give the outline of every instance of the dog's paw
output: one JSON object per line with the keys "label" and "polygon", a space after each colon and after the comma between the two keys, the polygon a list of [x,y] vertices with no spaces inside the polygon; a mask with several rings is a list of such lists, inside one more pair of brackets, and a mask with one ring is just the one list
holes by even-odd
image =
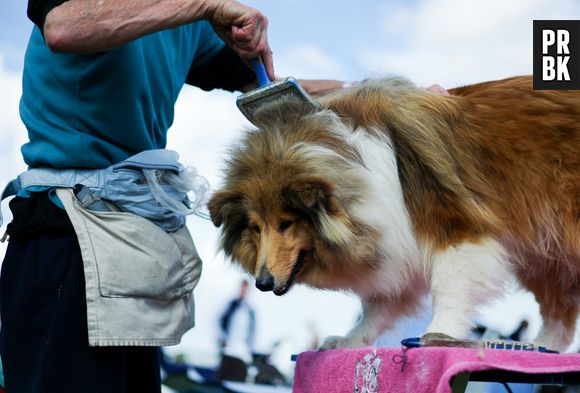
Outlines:
{"label": "dog's paw", "polygon": [[566,329],[562,323],[551,321],[546,321],[544,326],[538,335],[533,341],[537,344],[542,345],[551,350],[555,350],[561,352],[565,352],[566,350],[574,340],[574,329]]}
{"label": "dog's paw", "polygon": [[319,349],[324,350],[344,348],[351,348],[360,346],[353,340],[347,337],[337,336],[328,336],[324,341],[322,345]]}

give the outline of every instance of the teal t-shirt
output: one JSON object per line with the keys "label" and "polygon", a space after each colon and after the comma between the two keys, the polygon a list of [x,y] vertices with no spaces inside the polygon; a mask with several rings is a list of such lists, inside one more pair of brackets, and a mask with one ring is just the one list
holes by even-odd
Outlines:
{"label": "teal t-shirt", "polygon": [[206,20],[172,29],[150,34],[116,49],[96,54],[64,54],[52,53],[46,45],[38,26],[33,29],[26,53],[23,75],[23,93],[20,104],[20,114],[29,134],[29,142],[22,146],[22,152],[25,162],[31,167],[80,168],[103,168],[123,160],[143,150],[165,148],[167,132],[173,121],[175,102],[191,67],[199,66],[212,59],[223,47],[223,43]]}

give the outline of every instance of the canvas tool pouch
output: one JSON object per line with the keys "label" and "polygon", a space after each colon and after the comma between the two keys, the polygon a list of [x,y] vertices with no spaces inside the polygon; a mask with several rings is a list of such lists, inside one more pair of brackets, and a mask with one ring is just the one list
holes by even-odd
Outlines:
{"label": "canvas tool pouch", "polygon": [[83,259],[86,285],[89,344],[93,346],[128,345],[145,345],[160,346],[177,344],[184,333],[194,325],[194,306],[192,291],[199,279],[201,272],[201,262],[187,227],[183,226],[175,232],[168,233],[150,221],[134,214],[120,211],[93,211],[86,208],[80,203],[71,188],[58,188],[57,193],[75,229]]}
{"label": "canvas tool pouch", "polygon": [[[77,236],[83,260],[85,276],[89,344],[93,346],[136,345],[164,346],[177,344],[184,333],[194,325],[194,304],[192,292],[200,278],[201,262],[185,222],[185,216],[195,212],[202,205],[207,188],[204,179],[179,164],[177,152],[160,149],[142,152],[108,168],[97,170],[52,169],[48,168],[32,169],[21,174],[7,185],[0,199],[18,194],[36,186],[53,188],[66,211]],[[191,190],[196,196],[193,207],[187,194]]]}

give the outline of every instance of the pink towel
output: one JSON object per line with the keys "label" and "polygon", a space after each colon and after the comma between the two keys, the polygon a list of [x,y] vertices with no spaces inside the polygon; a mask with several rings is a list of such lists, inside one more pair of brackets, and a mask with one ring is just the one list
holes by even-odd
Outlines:
{"label": "pink towel", "polygon": [[346,392],[373,393],[424,393],[447,393],[451,391],[450,384],[453,377],[459,373],[495,369],[529,373],[555,373],[580,371],[580,354],[551,354],[534,352],[432,347],[412,348],[405,351],[398,348],[364,348],[306,352],[299,355],[296,366],[293,393],[342,393]]}

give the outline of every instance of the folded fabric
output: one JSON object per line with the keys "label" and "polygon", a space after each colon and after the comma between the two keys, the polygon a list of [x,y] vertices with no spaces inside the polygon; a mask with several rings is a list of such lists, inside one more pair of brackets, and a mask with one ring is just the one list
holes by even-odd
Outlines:
{"label": "folded fabric", "polygon": [[342,393],[346,392],[363,393],[395,392],[426,393],[451,393],[450,384],[454,376],[461,373],[488,370],[505,370],[530,374],[580,372],[580,354],[556,354],[510,350],[425,347],[408,349],[394,348],[363,348],[305,352],[298,356],[294,380],[293,393]]}

